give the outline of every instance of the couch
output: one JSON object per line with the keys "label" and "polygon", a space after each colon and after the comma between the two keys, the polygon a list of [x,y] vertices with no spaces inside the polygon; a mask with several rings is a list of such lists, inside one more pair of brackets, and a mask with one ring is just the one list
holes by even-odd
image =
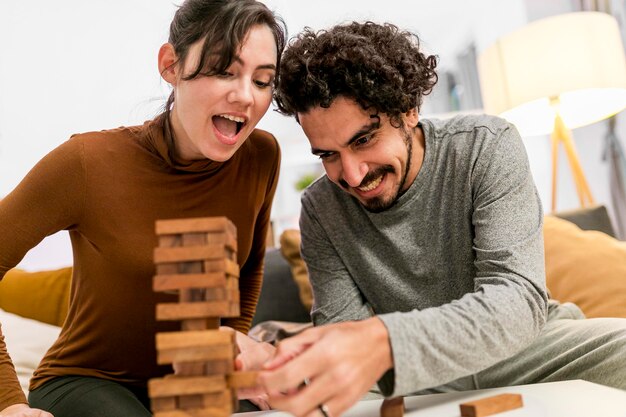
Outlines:
{"label": "couch", "polygon": [[[551,297],[562,302],[575,302],[588,317],[626,317],[626,243],[616,239],[609,215],[604,205],[569,211],[546,216],[544,222],[544,238],[546,265],[546,281]],[[254,324],[269,320],[289,322],[308,322],[312,298],[305,265],[299,254],[300,234],[295,229],[283,232],[280,241],[280,250],[269,251],[266,258],[266,274]]]}
{"label": "couch", "polygon": [[[587,209],[560,213],[556,216],[546,216],[544,224],[544,236],[546,259],[546,278],[551,297],[563,302],[575,302],[588,317],[626,317],[626,242],[617,241],[605,206],[600,206]],[[9,271],[0,285],[0,317],[9,350],[16,365],[20,379],[25,389],[30,375],[47,348],[57,336],[67,310],[68,294],[72,268],[63,268],[55,271],[28,272],[16,270]],[[251,334],[261,340],[279,339],[310,325],[309,313],[312,297],[305,266],[299,254],[300,236],[298,230],[287,230],[281,236],[280,249],[268,249],[265,258],[265,276]]]}

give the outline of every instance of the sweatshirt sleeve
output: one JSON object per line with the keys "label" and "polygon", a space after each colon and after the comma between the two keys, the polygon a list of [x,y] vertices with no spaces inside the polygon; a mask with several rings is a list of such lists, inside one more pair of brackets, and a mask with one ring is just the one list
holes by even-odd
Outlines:
{"label": "sweatshirt sleeve", "polygon": [[[374,316],[374,312],[359,289],[333,245],[328,239],[305,192],[302,198],[302,203],[300,219],[300,230],[302,235],[301,252],[303,259],[306,263],[313,294],[313,304],[311,312],[312,320],[315,326],[348,321],[357,321],[366,319]],[[394,379],[394,369],[386,372],[378,382],[379,389],[383,392],[389,391]]]}
{"label": "sweatshirt sleeve", "polygon": [[[46,156],[34,167],[13,191],[0,201],[0,280],[8,270],[18,264],[27,252],[47,236],[64,229],[70,229],[77,223],[81,211],[84,192],[82,157],[82,147],[78,141],[71,140],[61,145]],[[0,331],[0,381],[0,410],[15,403],[27,403],[19,384],[14,367],[7,352],[4,338]]]}
{"label": "sweatshirt sleeve", "polygon": [[300,220],[300,228],[302,236],[301,253],[307,266],[313,293],[313,303],[311,316],[315,326],[346,321],[359,320],[371,317],[373,313],[333,245],[328,239],[319,221],[315,215],[315,211],[308,201],[305,194],[302,199],[302,204]]}
{"label": "sweatshirt sleeve", "polygon": [[480,371],[516,353],[532,342],[545,324],[548,298],[545,283],[542,227],[543,215],[539,198],[532,179],[524,147],[516,129],[509,126],[498,131],[498,137],[481,150],[470,177],[473,204],[472,213],[474,264],[477,271],[474,278],[474,291],[446,304],[421,310],[380,315],[389,332],[395,367],[394,387],[383,393],[393,396],[402,395],[443,384]]}
{"label": "sweatshirt sleeve", "polygon": [[281,157],[280,150],[277,140],[271,135],[271,151],[274,157],[270,158],[266,155],[259,156],[265,160],[269,160],[271,164],[267,182],[264,183],[263,196],[263,202],[255,223],[252,247],[249,258],[241,268],[239,285],[240,295],[240,317],[224,320],[224,324],[245,334],[249,331],[256,309],[262,286],[264,262],[267,236],[269,232],[271,223],[270,219],[272,204],[278,183]]}

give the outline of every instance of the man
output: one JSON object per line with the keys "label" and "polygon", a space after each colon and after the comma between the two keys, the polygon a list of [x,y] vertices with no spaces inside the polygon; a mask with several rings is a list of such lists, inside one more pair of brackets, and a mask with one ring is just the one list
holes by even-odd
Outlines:
{"label": "man", "polygon": [[418,38],[391,25],[351,23],[317,33],[305,29],[284,53],[276,99],[281,112],[296,117],[310,142],[313,153],[321,158],[327,174],[309,187],[302,197],[301,229],[303,257],[306,261],[314,293],[313,320],[317,327],[281,343],[260,378],[274,406],[300,416],[339,416],[376,383],[385,396],[472,389],[579,378],[626,389],[626,326],[624,320],[585,320],[576,305],[549,302],[545,285],[542,230],[543,213],[517,129],[500,118],[470,115],[445,121],[419,120],[418,112],[424,95],[430,92],[436,80],[436,59],[420,52]]}

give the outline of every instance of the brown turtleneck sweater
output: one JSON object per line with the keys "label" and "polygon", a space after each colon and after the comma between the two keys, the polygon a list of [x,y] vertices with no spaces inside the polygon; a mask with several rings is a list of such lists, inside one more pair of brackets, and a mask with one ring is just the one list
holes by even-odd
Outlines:
{"label": "brown turtleneck sweater", "polygon": [[[152,254],[157,242],[154,230],[155,219],[164,219],[213,216],[226,216],[237,226],[238,262],[240,266],[241,317],[223,320],[223,324],[246,333],[249,329],[261,288],[265,240],[269,226],[271,205],[277,184],[280,162],[280,151],[275,137],[256,129],[230,160],[221,163],[205,160],[183,163],[175,158],[168,128],[153,120],[140,126],[75,135],[41,160],[10,195],[0,201],[0,278],[46,236],[61,230],[69,230],[73,249],[74,263],[69,312],[58,339],[46,354],[29,385],[31,390],[57,376],[73,375],[99,377],[135,386],[145,387],[148,379],[171,372],[171,368],[156,366],[155,331],[175,330],[174,325],[155,322],[155,304],[172,297],[154,293],[150,287],[155,271]],[[26,402],[0,332],[0,410],[14,403]]]}

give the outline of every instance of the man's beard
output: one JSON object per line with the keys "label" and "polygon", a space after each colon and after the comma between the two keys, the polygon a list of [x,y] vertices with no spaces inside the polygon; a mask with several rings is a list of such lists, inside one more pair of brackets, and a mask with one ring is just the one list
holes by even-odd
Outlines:
{"label": "man's beard", "polygon": [[[404,193],[403,189],[406,183],[412,160],[412,137],[410,131],[408,131],[404,125],[401,129],[404,137],[408,155],[406,166],[399,185],[394,195],[387,199],[380,197],[374,197],[364,201],[359,200],[365,209],[373,213],[379,213],[392,207],[402,195]],[[373,180],[384,174],[389,173],[396,174],[395,168],[390,165],[386,165],[367,173],[359,186],[362,186],[369,183]],[[346,190],[351,189],[345,180],[341,179],[339,183]]]}

